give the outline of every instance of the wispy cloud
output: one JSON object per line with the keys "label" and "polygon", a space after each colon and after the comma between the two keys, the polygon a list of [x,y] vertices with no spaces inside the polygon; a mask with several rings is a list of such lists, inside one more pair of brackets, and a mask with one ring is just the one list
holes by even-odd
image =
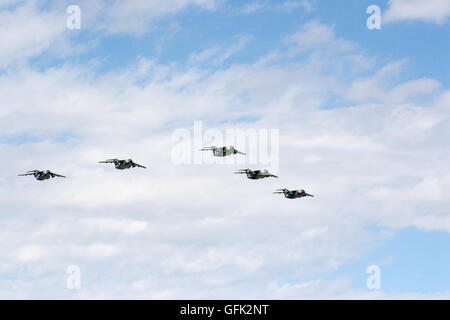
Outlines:
{"label": "wispy cloud", "polygon": [[251,2],[242,7],[241,13],[248,14],[254,13],[263,10],[275,10],[287,12],[291,12],[298,9],[303,9],[308,15],[314,11],[314,2],[310,0],[293,0],[281,1],[260,0],[258,1]]}
{"label": "wispy cloud", "polygon": [[309,0],[302,0],[298,1],[292,0],[288,0],[278,4],[277,8],[284,11],[288,11],[288,12],[296,9],[301,8],[305,10],[305,12],[309,14],[313,12],[315,7],[313,1]]}
{"label": "wispy cloud", "polygon": [[0,53],[0,68],[15,63],[23,63],[28,59],[41,54],[52,48],[56,47],[66,40],[63,35],[66,30],[66,15],[57,13],[53,11],[41,12],[34,2],[20,2],[12,8],[0,8],[0,46],[2,49]]}
{"label": "wispy cloud", "polygon": [[188,63],[192,65],[201,63],[208,62],[213,65],[220,65],[227,60],[239,52],[244,49],[251,39],[251,36],[246,35],[242,35],[238,37],[237,41],[233,44],[227,47],[215,46],[204,50],[198,53],[191,54]]}
{"label": "wispy cloud", "polygon": [[125,2],[115,1],[111,4],[109,1],[101,0],[82,1],[80,5],[85,9],[82,11],[86,13],[87,27],[92,30],[99,30],[104,31],[110,34],[125,34],[138,35],[146,33],[152,30],[154,24],[161,18],[177,14],[189,8],[196,8],[204,10],[215,10],[219,4],[217,0],[175,0],[171,1],[159,0],[146,1],[136,0],[130,0]]}
{"label": "wispy cloud", "polygon": [[315,49],[326,49],[335,52],[339,52],[352,51],[356,46],[351,42],[335,36],[334,27],[322,23],[317,20],[313,20],[300,27],[297,32],[287,37],[286,41],[295,45],[292,49],[294,53]]}
{"label": "wispy cloud", "polygon": [[242,13],[247,14],[255,12],[264,8],[270,7],[269,6],[269,2],[267,1],[257,1],[259,2],[255,2],[247,3],[242,9]]}

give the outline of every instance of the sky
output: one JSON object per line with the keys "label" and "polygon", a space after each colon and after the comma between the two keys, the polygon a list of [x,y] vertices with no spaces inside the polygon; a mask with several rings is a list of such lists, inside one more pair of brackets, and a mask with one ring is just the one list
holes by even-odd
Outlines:
{"label": "sky", "polygon": [[[450,112],[450,0],[249,0],[165,0],[90,1],[0,0],[0,298],[18,299],[450,299],[450,173],[449,168]],[[248,154],[219,159],[197,149],[212,145],[232,145]],[[280,177],[253,181],[233,172],[243,168],[266,169]],[[148,169],[114,170],[114,166],[97,163],[109,158],[132,159]],[[17,175],[33,169],[48,169],[68,177],[41,181]],[[304,189],[316,197],[291,200],[272,193],[278,188]],[[367,8],[372,5],[380,7],[381,29],[369,29]],[[79,9],[79,29],[73,25],[71,5]],[[376,275],[380,286],[367,285]],[[379,274],[366,273],[375,265]]]}

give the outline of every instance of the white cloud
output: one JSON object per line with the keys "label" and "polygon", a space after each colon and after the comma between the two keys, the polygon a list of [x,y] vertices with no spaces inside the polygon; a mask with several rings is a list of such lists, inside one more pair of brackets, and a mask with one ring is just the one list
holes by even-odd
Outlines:
{"label": "white cloud", "polygon": [[300,8],[304,10],[308,14],[314,10],[314,6],[312,1],[308,0],[302,0],[298,1],[292,0],[282,1],[284,2],[275,1],[276,5],[268,0],[259,0],[261,1],[256,1],[248,3],[241,9],[241,13],[246,14],[251,14],[258,11],[263,10],[278,10],[286,12],[291,12],[295,10]]}
{"label": "white cloud", "polygon": [[37,260],[43,257],[44,257],[45,253],[46,250],[39,246],[34,245],[30,246],[27,246],[20,249],[19,250],[17,254],[17,258],[22,262],[27,262]]}
{"label": "white cloud", "polygon": [[393,81],[400,73],[402,67],[406,64],[406,60],[402,60],[388,65],[383,68],[373,76],[368,78],[359,79],[353,82],[346,96],[348,100],[359,102],[380,102],[401,104],[416,98],[430,95],[437,92],[441,88],[441,84],[437,80],[425,78],[406,81],[406,82],[394,85],[395,81]]}
{"label": "white cloud", "polygon": [[309,14],[310,13],[314,10],[314,6],[313,1],[307,0],[296,1],[294,0],[289,0],[283,2],[277,6],[278,9],[289,12],[295,10],[293,9],[302,8],[306,11],[305,12]]}
{"label": "white cloud", "polygon": [[99,259],[111,256],[117,253],[119,250],[118,248],[112,245],[106,244],[99,244],[95,243],[84,248],[77,248],[77,250],[80,250],[80,254],[87,254],[90,258],[95,259]]}
{"label": "white cloud", "polygon": [[112,232],[117,232],[127,234],[135,234],[144,231],[147,227],[148,223],[146,221],[142,221],[127,219],[122,219],[100,218],[88,218],[83,221],[87,228],[94,228],[101,231]]}
{"label": "white cloud", "polygon": [[206,10],[214,10],[218,5],[217,0],[174,0],[170,1],[162,0],[148,0],[144,1],[140,0],[116,1],[112,3],[108,1],[98,0],[83,1],[80,5],[85,16],[88,28],[95,30],[103,30],[109,33],[115,34],[117,33],[142,34],[147,32],[153,28],[156,21],[163,17],[179,13],[188,8],[196,8]]}
{"label": "white cloud", "polygon": [[221,48],[217,46],[216,46],[204,50],[198,53],[191,54],[188,63],[191,64],[198,64],[202,62],[204,62],[211,59],[215,56],[220,52]]}
{"label": "white cloud", "polygon": [[296,46],[294,50],[296,52],[321,48],[326,48],[331,50],[334,52],[346,52],[354,50],[355,48],[354,44],[346,40],[336,37],[334,31],[334,27],[318,22],[320,21],[311,21],[302,26],[296,33],[287,37],[287,41],[295,44]]}
{"label": "white cloud", "polygon": [[253,13],[264,8],[266,8],[269,6],[269,2],[267,1],[259,1],[255,2],[248,3],[243,7],[242,12],[242,13],[247,14]]}
{"label": "white cloud", "polygon": [[447,21],[450,16],[450,1],[446,0],[429,0],[425,1],[421,0],[390,0],[388,9],[385,13],[383,19],[385,23],[407,20],[419,20],[441,24]]}
{"label": "white cloud", "polygon": [[191,54],[188,63],[191,65],[197,65],[201,63],[208,62],[213,65],[220,65],[234,55],[245,48],[245,47],[249,42],[251,38],[250,36],[242,35],[237,37],[237,41],[233,44],[227,47],[215,46],[204,50],[198,53]]}
{"label": "white cloud", "polygon": [[66,17],[63,13],[58,15],[55,11],[42,12],[36,7],[34,2],[21,2],[11,8],[4,8],[0,7],[0,46],[2,49],[0,52],[0,68],[6,67],[13,63],[23,63],[27,59],[46,52],[50,47],[55,45],[64,41],[63,34],[66,30]]}

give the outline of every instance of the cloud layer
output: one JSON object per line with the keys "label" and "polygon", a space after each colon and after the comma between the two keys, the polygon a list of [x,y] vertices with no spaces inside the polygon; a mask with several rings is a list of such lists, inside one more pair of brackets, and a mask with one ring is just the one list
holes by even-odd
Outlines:
{"label": "cloud layer", "polygon": [[[2,174],[0,178],[0,251],[0,297],[11,298],[286,298],[336,297],[388,298],[393,296],[353,291],[349,279],[320,280],[320,275],[333,271],[357,258],[398,229],[412,226],[426,230],[450,231],[449,202],[446,192],[450,186],[448,141],[450,112],[450,95],[437,80],[426,78],[397,80],[408,62],[398,60],[380,68],[354,44],[335,35],[333,27],[316,20],[305,24],[285,39],[279,52],[261,56],[259,60],[216,69],[205,68],[204,61],[219,64],[242,48],[248,39],[244,37],[230,47],[192,54],[184,69],[141,57],[127,67],[96,75],[87,66],[67,65],[39,70],[10,58],[20,51],[25,59],[43,52],[47,40],[54,44],[57,35],[50,34],[40,39],[42,49],[31,51],[30,40],[18,34],[16,50],[4,55],[5,72],[0,75],[0,110]],[[180,128],[192,129],[195,120],[202,120],[206,128],[280,129],[280,180],[253,181],[232,174],[241,165],[175,165],[171,158],[173,131]],[[15,176],[23,170],[50,169],[67,175],[69,179],[41,182]],[[136,169],[122,172],[96,162],[111,157],[130,158],[148,166],[147,170]],[[107,12],[128,30],[109,29],[110,32],[139,31],[145,26],[122,23],[135,13],[122,10],[118,1]],[[293,201],[272,194],[272,190],[283,187],[308,189],[316,198]],[[79,265],[82,273],[82,290],[75,292],[65,289],[66,269],[70,265]],[[211,1],[179,1],[159,7],[165,14],[192,5],[212,9]],[[21,7],[10,13],[19,16],[30,14],[41,24],[50,20],[35,16],[31,7]],[[127,10],[142,10],[143,2],[135,2]]]}

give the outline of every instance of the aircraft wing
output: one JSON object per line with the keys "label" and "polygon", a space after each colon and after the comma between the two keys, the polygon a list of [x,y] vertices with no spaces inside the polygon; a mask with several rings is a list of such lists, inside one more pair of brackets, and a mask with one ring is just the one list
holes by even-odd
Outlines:
{"label": "aircraft wing", "polygon": [[66,176],[61,175],[53,173],[52,174],[52,175],[57,177],[66,178]]}
{"label": "aircraft wing", "polygon": [[118,159],[110,159],[103,161],[99,161],[99,163],[115,163],[113,162],[118,161]]}
{"label": "aircraft wing", "polygon": [[236,170],[235,174],[246,174],[248,172],[253,172],[249,169],[242,169],[237,171]]}
{"label": "aircraft wing", "polygon": [[136,163],[134,163],[135,166],[146,169],[146,167]]}

